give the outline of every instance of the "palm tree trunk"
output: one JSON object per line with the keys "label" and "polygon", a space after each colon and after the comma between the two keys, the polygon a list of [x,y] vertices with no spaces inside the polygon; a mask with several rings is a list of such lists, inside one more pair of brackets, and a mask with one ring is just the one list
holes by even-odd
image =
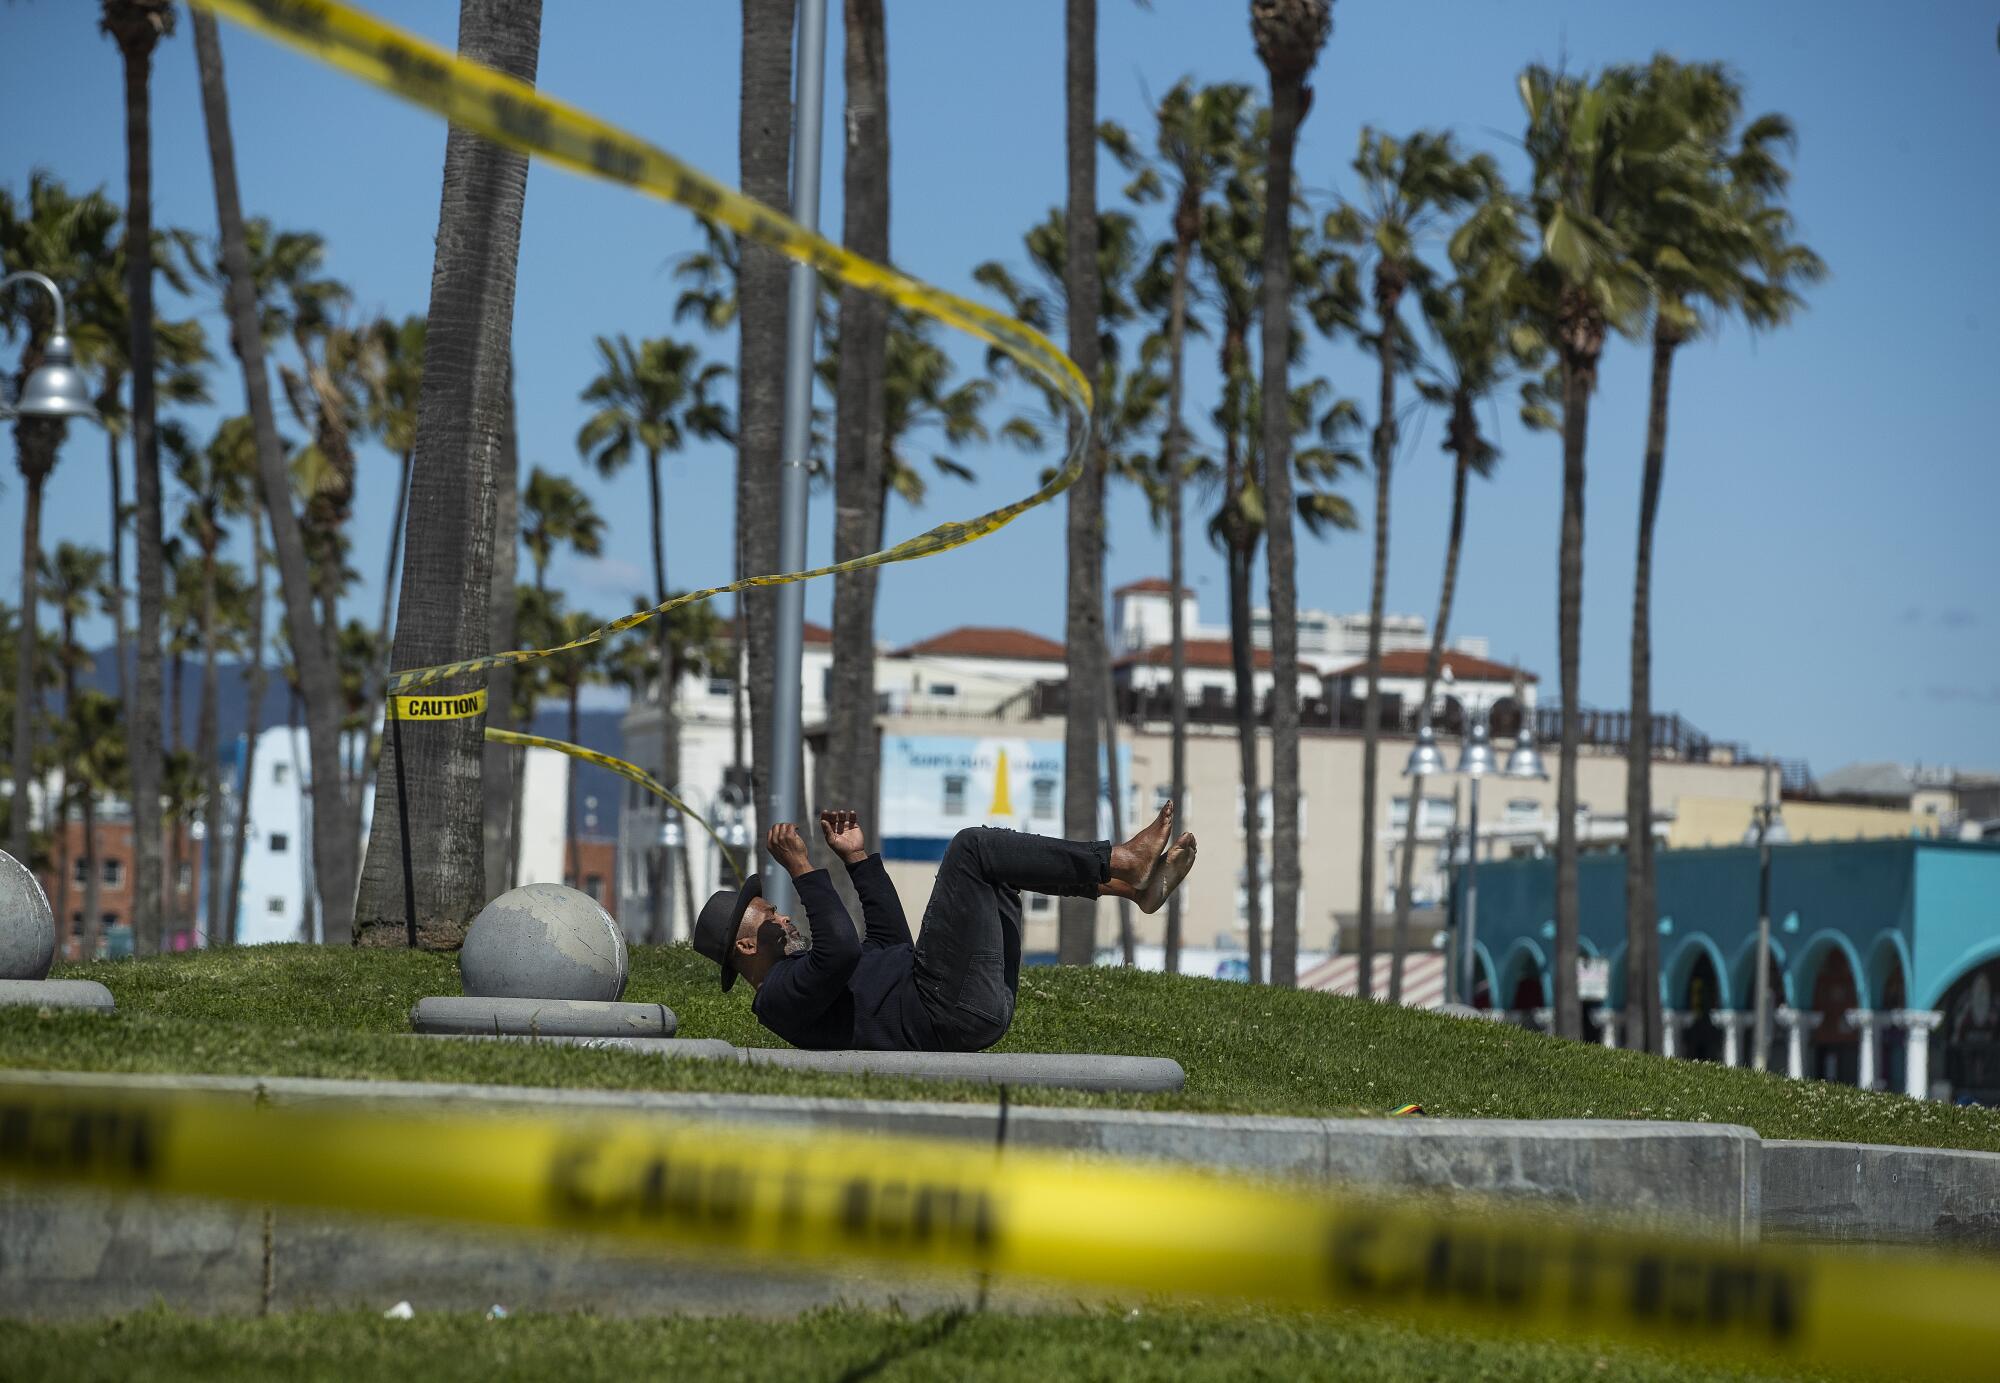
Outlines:
{"label": "palm tree trunk", "polygon": [[[1380,322],[1378,415],[1372,438],[1375,475],[1375,531],[1366,660],[1369,683],[1364,703],[1360,879],[1358,907],[1358,992],[1361,998],[1373,998],[1375,871],[1378,852],[1378,811],[1382,637],[1390,529],[1391,476],[1397,437],[1395,409],[1395,311],[1397,292],[1377,292]],[[1391,1002],[1400,1002],[1401,930],[1392,939]]]}
{"label": "palm tree trunk", "polygon": [[21,440],[25,486],[21,559],[20,603],[12,746],[12,799],[8,853],[24,863],[30,859],[30,831],[29,792],[33,777],[34,717],[37,706],[38,620],[39,536],[45,468],[28,462],[26,440]]}
{"label": "palm tree trunk", "polygon": [[[1096,449],[1095,418],[1071,425],[1070,443],[1076,445],[1083,427],[1084,471],[1068,493],[1066,534],[1068,575],[1066,600],[1067,708],[1065,723],[1064,828],[1069,839],[1087,840],[1097,837],[1099,788],[1098,723],[1108,665],[1103,616],[1103,473]],[[1065,31],[1066,164],[1065,271],[1069,354],[1094,387],[1099,381],[1096,161],[1096,0],[1066,0]],[[1063,964],[1088,965],[1095,953],[1095,900],[1066,898],[1060,903],[1059,958]]]}
{"label": "palm tree trunk", "polygon": [[[1429,709],[1440,671],[1453,602],[1463,535],[1469,469],[1469,446],[1462,445],[1455,450],[1453,493],[1446,554],[1437,615],[1427,659],[1419,708],[1420,724],[1429,720]],[[1424,780],[1420,777],[1411,779],[1399,868],[1388,1001],[1401,1004],[1418,826],[1422,812]]]}
{"label": "palm tree trunk", "polygon": [[67,943],[70,935],[69,908],[70,872],[70,853],[67,827],[69,823],[70,789],[69,774],[65,765],[63,791],[57,795],[53,821],[54,863],[54,884],[53,913],[55,933],[55,954],[58,959],[66,958]]}
{"label": "palm tree trunk", "polygon": [[[573,888],[582,888],[577,848],[578,828],[578,762],[567,759],[565,773],[566,791],[564,883]],[[580,704],[581,671],[567,690],[568,738],[570,743],[578,743],[580,732]]]}
{"label": "palm tree trunk", "polygon": [[1559,656],[1562,708],[1557,797],[1556,928],[1552,983],[1556,1035],[1575,1038],[1581,1033],[1575,967],[1578,950],[1580,904],[1578,888],[1577,771],[1581,730],[1579,686],[1586,440],[1590,394],[1584,366],[1566,359],[1563,366],[1563,497],[1559,557]]}
{"label": "palm tree trunk", "polygon": [[264,659],[264,623],[266,592],[265,550],[261,506],[253,495],[250,501],[248,517],[253,549],[252,576],[251,637],[244,728],[244,750],[229,859],[224,925],[229,944],[235,944],[240,934],[240,904],[244,857],[257,748],[261,727],[261,714],[268,681]]}
{"label": "palm tree trunk", "polygon": [[385,647],[389,644],[398,564],[406,519],[406,511],[413,458],[413,453],[405,450],[400,457],[399,482],[390,530],[379,625],[379,642]]}
{"label": "palm tree trunk", "polygon": [[[772,573],[778,568],[777,530],[768,517],[777,512],[780,483],[788,262],[771,250],[739,238],[738,465],[736,479],[736,520],[742,560],[748,574]],[[738,144],[740,185],[747,196],[774,208],[788,207],[792,112],[792,67],[795,0],[743,0]],[[773,731],[771,693],[774,678],[775,590],[768,588],[742,593],[750,711],[752,791],[758,841],[769,829],[767,790]]]}
{"label": "palm tree trunk", "polygon": [[[129,716],[131,712],[131,635],[126,616],[126,598],[124,584],[124,547],[123,482],[118,432],[106,427],[111,513],[109,578],[113,609],[117,688],[121,708]],[[118,391],[114,386],[106,392],[114,402]]]}
{"label": "palm tree trunk", "polygon": [[1251,550],[1233,542],[1228,553],[1228,585],[1232,658],[1242,798],[1246,941],[1250,983],[1262,983],[1265,977],[1263,920],[1261,887],[1263,859],[1258,748],[1259,733],[1250,630]]}
{"label": "palm tree trunk", "polygon": [[204,778],[202,817],[204,825],[203,879],[207,896],[206,927],[209,946],[229,944],[224,925],[221,862],[224,836],[221,817],[222,803],[218,718],[219,674],[217,659],[217,605],[215,555],[211,552],[203,553],[201,611],[203,650],[202,682],[196,736],[196,753]]}
{"label": "palm tree trunk", "polygon": [[[1187,296],[1193,241],[1198,228],[1198,201],[1184,188],[1175,223],[1175,249],[1168,332],[1169,370],[1168,424],[1163,446],[1169,497],[1170,671],[1170,794],[1176,833],[1186,830],[1184,806],[1187,743],[1186,640],[1182,592],[1185,581],[1184,519],[1184,402]],[[1165,927],[1163,969],[1169,974],[1179,973],[1183,936],[1182,895],[1178,889],[1169,897]]]}
{"label": "palm tree trunk", "polygon": [[[1116,689],[1111,678],[1104,678],[1103,718],[1104,753],[1111,839],[1116,841],[1125,839],[1125,824],[1123,810],[1124,786],[1118,760]],[[1118,931],[1121,963],[1128,967],[1136,966],[1136,940],[1130,901],[1122,898],[1118,902]]]}
{"label": "palm tree trunk", "polygon": [[81,794],[82,844],[85,873],[80,951],[80,959],[86,961],[96,959],[101,929],[100,862],[98,852],[95,788],[86,780]]}
{"label": "palm tree trunk", "polygon": [[[839,562],[872,550],[886,504],[883,480],[887,303],[872,293],[844,286],[840,295],[840,350],[837,367],[837,391],[834,556]],[[821,781],[824,805],[859,811],[867,830],[876,830],[875,625],[879,569],[837,575],[832,620],[832,667],[827,710],[828,740]],[[844,0],[846,141],[843,170],[843,243],[855,253],[882,263],[889,257],[889,208],[886,43],[882,0]],[[857,920],[862,914],[845,870],[833,870],[836,884]]]}
{"label": "palm tree trunk", "polygon": [[184,695],[185,647],[177,637],[170,661],[171,684],[168,692],[169,706],[169,719],[172,727],[171,740],[171,751],[177,754],[185,751],[186,739],[184,720]]}
{"label": "palm tree trunk", "polygon": [[134,712],[128,723],[133,793],[135,875],[133,925],[135,954],[148,955],[160,950],[163,929],[160,707],[161,703],[161,621],[164,602],[163,522],[155,424],[155,378],[150,149],[150,62],[155,36],[149,24],[121,30],[120,44],[124,70],[128,180],[126,214],[127,295],[131,330],[129,356],[132,384],[131,429],[135,486],[139,616]]}
{"label": "palm tree trunk", "polygon": [[[508,373],[508,420],[503,451],[496,473],[495,533],[488,615],[491,648],[499,651],[516,647],[516,584],[518,577],[518,426],[512,367]],[[489,900],[510,888],[510,817],[514,800],[514,783],[522,764],[521,751],[486,742],[482,775],[485,895]],[[511,729],[514,669],[504,665],[489,673],[488,726]]]}
{"label": "palm tree trunk", "polygon": [[[464,616],[491,603],[496,481],[508,423],[507,397],[516,273],[528,158],[456,127],[448,134],[409,502],[435,540],[408,547],[403,566],[392,666],[407,669],[474,657],[488,651],[488,621]],[[484,900],[483,724],[468,718],[429,725],[404,740],[410,821],[394,808],[399,757],[394,742],[384,742],[379,761],[376,805],[355,912],[359,942],[398,945],[406,935],[401,854],[404,830],[423,839],[426,885],[415,902],[419,934],[431,944],[455,949]],[[541,0],[460,0],[459,54],[532,84],[537,70]],[[440,683],[438,692],[470,691],[482,677]]]}
{"label": "palm tree trunk", "polygon": [[1651,813],[1650,768],[1651,761],[1650,610],[1654,532],[1663,478],[1671,372],[1677,341],[1667,329],[1655,327],[1635,568],[1631,646],[1630,735],[1627,754],[1627,841],[1626,858],[1627,1002],[1628,1044],[1650,1052],[1660,1051],[1662,1018],[1657,962],[1658,940]]}
{"label": "palm tree trunk", "polygon": [[215,21],[206,10],[191,10],[200,74],[204,112],[215,191],[233,349],[242,365],[246,400],[256,442],[260,499],[270,524],[292,652],[304,700],[311,789],[321,810],[313,814],[311,872],[322,919],[321,936],[329,942],[349,940],[357,842],[344,826],[349,817],[342,804],[340,753],[342,711],[337,668],[314,607],[315,589],[303,530],[294,507],[290,479],[276,425],[236,174],[225,83]]}
{"label": "palm tree trunk", "polygon": [[[670,788],[678,788],[680,759],[679,726],[676,711],[678,676],[675,648],[668,619],[662,618],[654,622],[660,682],[661,747],[660,780]],[[668,596],[664,540],[659,450],[649,449],[647,458],[655,603],[664,603]],[[663,942],[672,936],[674,904],[670,888],[654,892],[652,902],[655,915],[651,923],[651,932]],[[669,874],[685,872],[675,869],[668,845],[658,841],[650,847],[658,857],[657,877],[664,882]]]}
{"label": "palm tree trunk", "polygon": [[1299,809],[1299,724],[1297,606],[1289,380],[1292,167],[1297,131],[1308,106],[1303,80],[1274,76],[1262,258],[1261,404],[1272,658],[1273,913],[1271,923],[1271,983],[1286,988],[1296,986],[1300,872]]}

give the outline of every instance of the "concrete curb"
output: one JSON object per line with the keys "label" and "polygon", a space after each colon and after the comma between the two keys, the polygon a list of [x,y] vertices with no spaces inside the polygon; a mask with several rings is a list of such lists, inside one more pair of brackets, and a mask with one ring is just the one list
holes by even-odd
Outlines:
{"label": "concrete curb", "polygon": [[552,1036],[618,1036],[672,1038],[678,1021],[673,1011],[660,1004],[610,1001],[433,996],[419,999],[409,1013],[413,1031],[426,1034]]}
{"label": "concrete curb", "polygon": [[[805,1051],[788,1048],[738,1047],[718,1039],[548,1034],[543,1040],[589,1048],[647,1052],[670,1058],[735,1061],[742,1064],[848,1074],[868,1074],[993,1085],[1055,1087],[1098,1092],[1167,1093],[1184,1089],[1185,1074],[1179,1063],[1167,1058],[1097,1054],[988,1052],[962,1053],[851,1051]],[[492,1032],[439,1033],[432,1031],[421,1035],[494,1038]]]}
{"label": "concrete curb", "polygon": [[112,994],[102,983],[88,980],[32,980],[0,979],[0,1007],[43,1007],[60,1010],[80,1010],[112,1014],[117,1009]]}
{"label": "concrete curb", "polygon": [[1764,1143],[1763,1227],[1773,1235],[1852,1242],[1917,1244],[2000,1252],[2000,1153],[1828,1142],[1771,1140]]}

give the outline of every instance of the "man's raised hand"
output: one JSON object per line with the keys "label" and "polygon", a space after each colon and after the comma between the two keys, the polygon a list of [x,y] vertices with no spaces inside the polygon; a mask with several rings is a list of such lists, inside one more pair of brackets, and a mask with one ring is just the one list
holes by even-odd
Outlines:
{"label": "man's raised hand", "polygon": [[867,857],[865,838],[858,821],[858,815],[855,811],[827,810],[820,813],[819,820],[823,835],[830,849],[848,865],[858,864]]}
{"label": "man's raised hand", "polygon": [[812,871],[805,842],[794,824],[787,822],[781,822],[772,826],[767,833],[766,848],[771,857],[792,876],[797,877]]}

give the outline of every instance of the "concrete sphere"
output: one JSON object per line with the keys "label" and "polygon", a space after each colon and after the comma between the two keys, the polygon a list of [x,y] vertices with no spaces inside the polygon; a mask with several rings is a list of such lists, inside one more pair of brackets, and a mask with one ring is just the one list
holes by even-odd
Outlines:
{"label": "concrete sphere", "polygon": [[51,969],[55,951],[56,933],[52,909],[44,891],[30,870],[10,855],[0,851],[0,979],[43,980]]}
{"label": "concrete sphere", "polygon": [[593,899],[578,890],[554,883],[533,883],[508,891],[488,904],[473,921],[459,956],[464,994],[476,997],[612,1001],[620,999],[627,983],[629,961],[625,937],[608,913]]}

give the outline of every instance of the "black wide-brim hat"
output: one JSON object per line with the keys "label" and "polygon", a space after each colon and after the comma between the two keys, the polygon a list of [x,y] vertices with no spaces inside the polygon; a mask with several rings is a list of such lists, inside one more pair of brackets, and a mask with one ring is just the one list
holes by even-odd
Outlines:
{"label": "black wide-brim hat", "polygon": [[717,963],[720,968],[720,987],[725,992],[730,990],[738,976],[733,961],[734,945],[741,921],[751,901],[761,896],[760,875],[753,873],[739,890],[723,890],[715,892],[701,909],[693,929],[692,944],[697,952]]}

